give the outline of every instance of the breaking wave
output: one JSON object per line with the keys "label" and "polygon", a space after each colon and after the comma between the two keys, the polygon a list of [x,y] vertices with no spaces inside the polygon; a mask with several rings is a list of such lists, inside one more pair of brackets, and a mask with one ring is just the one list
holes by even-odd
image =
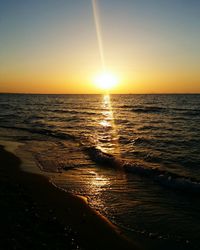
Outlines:
{"label": "breaking wave", "polygon": [[126,162],[120,159],[118,159],[114,156],[110,154],[104,152],[94,146],[90,147],[85,148],[85,150],[88,154],[92,161],[93,161],[98,164],[110,167],[119,168],[120,168],[126,172],[129,173],[135,174],[143,177],[150,178],[156,183],[160,184],[159,185],[178,190],[183,191],[199,193],[200,191],[200,182],[194,178],[190,178],[177,174],[164,170],[158,168],[154,168],[146,167],[145,166],[130,162]]}
{"label": "breaking wave", "polygon": [[93,161],[98,164],[103,165],[108,165],[112,167],[118,167],[122,166],[121,161],[112,155],[104,152],[94,146],[90,147],[87,147],[84,149],[91,159]]}
{"label": "breaking wave", "polygon": [[190,178],[183,176],[167,171],[156,168],[148,168],[141,165],[136,164],[132,163],[126,163],[122,166],[126,172],[137,174],[141,176],[149,177],[150,178],[157,183],[158,183],[163,186],[179,190],[191,192],[200,192],[200,182],[194,178]]}

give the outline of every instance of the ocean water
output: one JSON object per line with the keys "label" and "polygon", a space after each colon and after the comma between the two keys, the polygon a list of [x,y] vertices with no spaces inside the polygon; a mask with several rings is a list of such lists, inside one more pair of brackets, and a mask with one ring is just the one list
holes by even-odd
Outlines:
{"label": "ocean water", "polygon": [[109,219],[123,230],[127,236],[138,241],[147,249],[200,249],[200,130],[200,95],[69,95],[26,95],[0,94],[0,139],[19,142],[23,145],[20,149],[24,156],[29,151],[44,174],[48,174],[56,185],[72,193],[85,196],[91,206]]}

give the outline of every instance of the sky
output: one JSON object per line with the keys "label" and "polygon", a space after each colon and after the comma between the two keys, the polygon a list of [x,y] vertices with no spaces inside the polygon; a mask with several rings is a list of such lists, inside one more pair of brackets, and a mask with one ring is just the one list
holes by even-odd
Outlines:
{"label": "sky", "polygon": [[[102,66],[92,4],[92,0],[0,0],[0,92],[37,93],[99,93],[103,91],[94,84],[94,77],[102,71]],[[96,0],[99,24],[106,70],[111,72],[119,78],[119,84],[110,91],[116,93],[200,93],[200,0]]]}

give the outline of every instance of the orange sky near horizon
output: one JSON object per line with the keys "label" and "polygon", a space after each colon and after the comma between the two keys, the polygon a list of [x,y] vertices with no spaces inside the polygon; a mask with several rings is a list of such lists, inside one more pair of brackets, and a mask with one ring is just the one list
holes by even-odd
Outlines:
{"label": "orange sky near horizon", "polygon": [[[22,93],[91,94],[104,93],[105,91],[98,87],[94,82],[95,75],[99,74],[102,70],[102,53],[106,69],[118,77],[119,83],[110,90],[111,93],[121,94],[138,93],[200,93],[200,29],[199,25],[200,3],[174,0],[173,2],[152,0],[128,1],[100,0],[97,9],[99,15],[97,21],[100,25],[95,25],[94,15],[92,7],[92,0],[80,1],[52,1],[36,0],[32,2],[23,0],[18,3],[14,1],[10,2],[3,0],[1,6],[0,14],[1,18],[0,27],[0,92]],[[100,31],[100,38],[98,37],[97,26]],[[97,0],[93,0],[93,4],[99,2]]]}

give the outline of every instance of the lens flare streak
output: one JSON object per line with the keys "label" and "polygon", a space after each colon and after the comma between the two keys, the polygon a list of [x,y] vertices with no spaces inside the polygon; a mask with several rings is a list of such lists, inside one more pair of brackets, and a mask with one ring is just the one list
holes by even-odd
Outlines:
{"label": "lens flare streak", "polygon": [[101,62],[103,72],[104,70],[105,72],[105,62],[104,51],[103,47],[102,34],[100,22],[98,7],[97,0],[92,0],[93,13],[95,25],[97,38],[98,42],[99,51]]}

